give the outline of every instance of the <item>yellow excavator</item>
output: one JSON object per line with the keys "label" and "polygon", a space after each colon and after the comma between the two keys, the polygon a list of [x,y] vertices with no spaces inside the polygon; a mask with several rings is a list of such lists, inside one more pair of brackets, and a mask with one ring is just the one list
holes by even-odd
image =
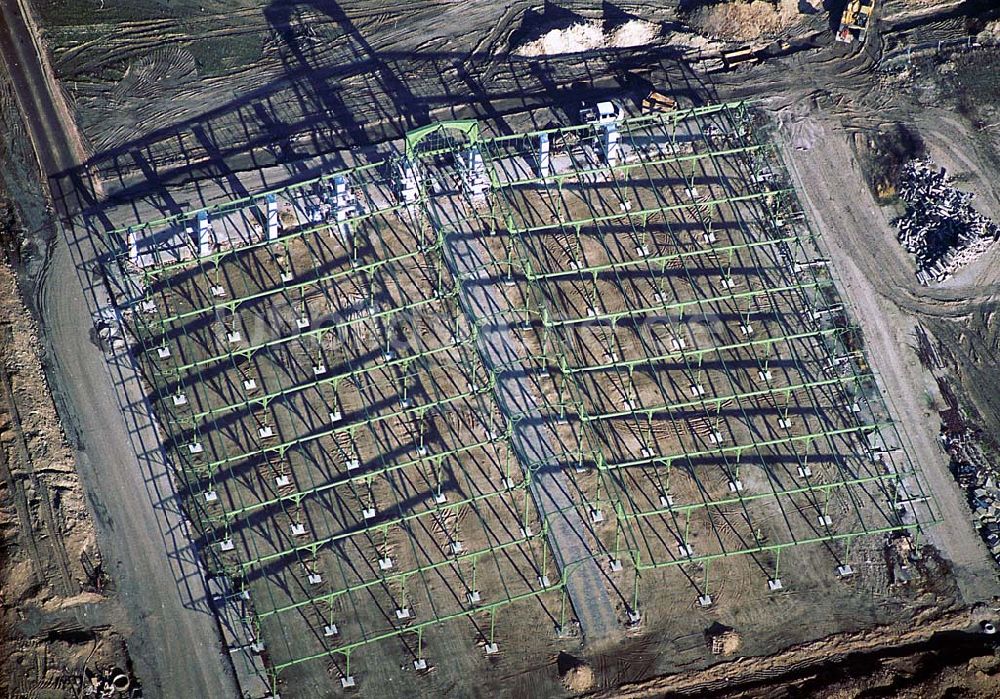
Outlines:
{"label": "yellow excavator", "polygon": [[863,41],[872,17],[876,0],[850,0],[843,12],[840,26],[836,35],[836,41],[851,44],[856,40]]}

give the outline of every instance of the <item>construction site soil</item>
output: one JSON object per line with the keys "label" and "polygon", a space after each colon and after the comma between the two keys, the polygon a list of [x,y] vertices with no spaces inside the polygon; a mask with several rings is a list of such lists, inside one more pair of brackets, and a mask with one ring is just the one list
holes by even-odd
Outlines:
{"label": "construction site soil", "polygon": [[[645,601],[643,624],[610,650],[582,647],[578,633],[560,638],[526,614],[497,616],[500,655],[486,659],[472,625],[443,626],[426,636],[438,659],[455,655],[453,668],[438,660],[426,676],[412,672],[409,656],[388,648],[369,662],[392,666],[386,696],[423,691],[460,696],[473,683],[489,696],[992,697],[1000,690],[1000,655],[980,623],[998,616],[997,568],[950,469],[955,463],[939,436],[965,439],[986,468],[1000,472],[1000,315],[999,245],[942,283],[923,286],[891,223],[904,211],[892,190],[901,163],[918,154],[945,168],[983,215],[1000,221],[1000,13],[990,2],[884,0],[863,46],[842,46],[831,39],[843,1],[563,3],[379,2],[36,0],[4,13],[28,12],[25,35],[7,23],[15,42],[38,40],[41,75],[65,131],[50,138],[77,153],[75,165],[42,153],[34,114],[20,117],[13,48],[2,47],[11,75],[0,78],[3,237],[10,266],[0,267],[3,508],[0,512],[3,666],[9,696],[97,696],[120,673],[151,697],[232,696],[235,690],[184,509],[160,443],[163,431],[150,417],[149,392],[130,361],[111,362],[94,336],[92,312],[109,301],[95,258],[102,252],[86,232],[189,211],[385,155],[405,131],[438,119],[477,118],[488,136],[575,123],[580,102],[613,97],[633,111],[650,86],[677,97],[682,107],[740,99],[756,99],[826,258],[908,451],[935,500],[942,521],[921,534],[922,556],[900,576],[899,561],[879,534],[852,543],[856,576],[837,582],[825,557],[799,551],[781,559],[790,589],[773,596],[747,556],[712,564],[714,609],[702,610],[686,581],[661,584]],[[314,691],[340,692],[342,667],[323,662],[297,678]],[[750,45],[763,61],[720,72],[724,52]],[[293,267],[314,265],[316,252],[301,246],[288,251]],[[582,309],[588,301],[576,291],[553,284],[551,293]],[[598,289],[611,310],[631,304],[610,285]],[[579,491],[599,500],[594,474],[576,474]],[[561,602],[554,593],[538,602],[555,619]],[[419,296],[426,280],[397,289],[398,297]],[[636,400],[653,400],[652,385],[638,385]],[[695,566],[679,568],[676,577],[708,575]],[[722,526],[728,542],[753,534]],[[580,332],[580,348],[601,342]],[[447,366],[430,381],[445,383]],[[490,248],[497,261],[510,251]]]}

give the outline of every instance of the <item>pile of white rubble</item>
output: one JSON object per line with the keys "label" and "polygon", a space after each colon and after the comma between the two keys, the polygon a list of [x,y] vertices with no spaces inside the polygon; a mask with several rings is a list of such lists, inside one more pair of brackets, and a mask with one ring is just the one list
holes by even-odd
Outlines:
{"label": "pile of white rubble", "polygon": [[905,249],[915,256],[917,264],[917,278],[923,285],[943,281],[985,252],[1000,236],[1000,226],[974,209],[969,203],[974,195],[954,188],[944,170],[927,160],[913,160],[904,165],[900,174],[897,188],[899,196],[907,205],[907,212],[895,222],[898,229],[898,239]]}

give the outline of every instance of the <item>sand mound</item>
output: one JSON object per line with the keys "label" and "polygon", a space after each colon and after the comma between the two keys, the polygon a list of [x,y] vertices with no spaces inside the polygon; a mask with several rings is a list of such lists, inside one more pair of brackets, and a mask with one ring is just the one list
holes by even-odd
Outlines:
{"label": "sand mound", "polygon": [[606,32],[599,21],[582,22],[563,28],[550,30],[537,39],[526,43],[514,51],[515,55],[526,56],[550,56],[583,52],[607,48],[627,48],[649,44],[661,35],[660,25],[640,20],[631,20]]}
{"label": "sand mound", "polygon": [[691,26],[704,34],[726,40],[735,41],[750,41],[776,34],[794,24],[800,18],[800,0],[777,0],[773,2],[764,0],[734,0],[705,7],[694,13],[690,19]]}
{"label": "sand mound", "polygon": [[741,646],[742,640],[739,634],[733,629],[723,629],[711,636],[710,640],[712,653],[716,655],[728,656],[736,653]]}
{"label": "sand mound", "polygon": [[977,39],[982,42],[987,43],[1000,43],[1000,20],[993,20],[995,21],[988,22],[978,36]]}
{"label": "sand mound", "polygon": [[565,672],[561,679],[564,685],[569,691],[577,693],[588,691],[595,685],[595,678],[593,670],[588,664],[578,664]]}

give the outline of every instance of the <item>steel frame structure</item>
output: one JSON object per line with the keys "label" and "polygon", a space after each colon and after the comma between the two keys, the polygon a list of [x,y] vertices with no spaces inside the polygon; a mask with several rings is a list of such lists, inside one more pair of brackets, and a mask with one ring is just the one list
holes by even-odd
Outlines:
{"label": "steel frame structure", "polygon": [[[608,163],[594,124],[482,140],[476,122],[432,125],[406,139],[407,157],[439,171],[472,147],[482,153],[490,185],[484,201],[467,200],[464,219],[505,250],[471,273],[454,260],[454,226],[432,225],[433,188],[423,179],[416,203],[398,203],[391,177],[393,161],[369,164],[204,210],[220,227],[259,228],[268,193],[289,202],[293,221],[276,241],[240,234],[207,255],[165,256],[138,270],[124,248],[137,236],[175,235],[194,224],[198,211],[112,232],[112,275],[143,291],[127,315],[134,347],[212,574],[226,576],[247,604],[247,621],[268,645],[273,684],[290,668],[322,658],[341,658],[346,679],[354,651],[396,638],[420,662],[427,628],[458,618],[471,619],[492,646],[497,614],[511,604],[554,599],[562,629],[569,613],[568,581],[573,574],[549,528],[553,514],[538,502],[536,474],[541,466],[563,469],[573,477],[576,508],[593,522],[591,556],[631,580],[627,620],[638,622],[644,581],[679,565],[702,572],[698,596],[710,600],[709,565],[714,560],[747,555],[773,583],[783,550],[808,544],[826,547],[836,564],[846,564],[855,537],[919,530],[937,517],[901,442],[827,272],[809,253],[812,235],[775,152],[747,104],[737,102],[627,119],[619,123],[627,156]],[[571,434],[552,464],[527,463],[513,435],[526,414],[507,413],[496,402],[498,376],[511,371],[535,371],[542,416]],[[489,368],[477,344],[485,326],[506,322],[536,350]],[[497,316],[476,316],[467,307],[462,289],[482,278],[505,281],[519,300]],[[345,223],[311,219],[303,200],[320,197],[338,177],[362,202]],[[536,146],[542,134],[555,143],[552,169],[543,173]],[[497,582],[488,598],[480,588],[488,565]],[[738,533],[735,547],[720,531],[721,523]],[[432,578],[447,588],[449,600],[433,592]],[[451,525],[462,512],[472,512],[471,524]],[[832,502],[842,506],[840,523],[829,515]],[[680,502],[677,481],[693,483]]]}

